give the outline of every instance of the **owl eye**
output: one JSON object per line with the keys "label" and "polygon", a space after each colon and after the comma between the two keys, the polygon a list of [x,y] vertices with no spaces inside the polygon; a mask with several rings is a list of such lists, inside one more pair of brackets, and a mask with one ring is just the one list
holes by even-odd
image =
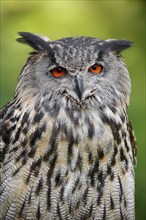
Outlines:
{"label": "owl eye", "polygon": [[95,64],[89,68],[89,71],[95,74],[100,74],[102,72],[103,66],[100,64]]}
{"label": "owl eye", "polygon": [[55,68],[51,70],[51,73],[57,78],[58,76],[58,78],[62,76],[66,73],[66,69],[60,66],[56,67]]}

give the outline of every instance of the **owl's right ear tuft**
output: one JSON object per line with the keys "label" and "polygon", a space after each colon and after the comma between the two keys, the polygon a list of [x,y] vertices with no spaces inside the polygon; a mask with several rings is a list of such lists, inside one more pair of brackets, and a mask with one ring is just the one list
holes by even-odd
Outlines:
{"label": "owl's right ear tuft", "polygon": [[39,52],[41,51],[45,51],[49,54],[54,56],[54,53],[52,48],[50,47],[48,39],[46,41],[46,39],[34,34],[27,32],[19,32],[19,34],[21,37],[22,38],[18,38],[17,41],[21,43],[27,44]]}
{"label": "owl's right ear tuft", "polygon": [[124,50],[132,46],[133,44],[133,42],[126,40],[120,40],[108,39],[110,40],[106,40],[103,46],[104,51],[114,51],[118,53],[119,53]]}

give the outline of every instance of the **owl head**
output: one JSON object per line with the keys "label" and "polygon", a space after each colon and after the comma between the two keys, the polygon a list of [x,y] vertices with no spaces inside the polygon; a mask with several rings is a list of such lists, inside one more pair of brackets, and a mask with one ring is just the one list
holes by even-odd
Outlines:
{"label": "owl head", "polygon": [[120,54],[124,50],[132,45],[131,41],[123,40],[101,40],[96,38],[86,37],[72,37],[60,39],[61,40],[51,41],[45,37],[43,37],[30,33],[24,32],[20,32],[21,38],[18,39],[19,42],[27,44],[34,49],[23,68],[20,75],[16,91],[16,95],[24,101],[30,99],[32,103],[35,102],[35,105],[46,108],[59,109],[61,105],[63,107],[75,109],[92,109],[90,108],[98,109],[105,105],[114,106],[115,104],[128,106],[131,85],[128,71]]}

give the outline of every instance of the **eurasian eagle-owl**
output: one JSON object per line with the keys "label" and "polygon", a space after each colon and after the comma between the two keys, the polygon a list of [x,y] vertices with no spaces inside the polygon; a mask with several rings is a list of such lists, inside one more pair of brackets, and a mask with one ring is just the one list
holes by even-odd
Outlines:
{"label": "eurasian eagle-owl", "polygon": [[131,85],[128,71],[119,53],[130,46],[131,42],[124,40],[104,40],[88,37],[74,37],[66,38],[55,41],[50,41],[43,37],[29,33],[21,32],[18,41],[29,45],[34,49],[23,68],[20,75],[14,98],[1,110],[1,175],[0,198],[0,219],[23,219],[30,220],[40,219],[44,220],[53,219],[73,219],[77,220],[84,219],[94,219],[98,220],[111,219],[123,219],[134,220],[134,170],[136,146],[132,128],[127,115]]}

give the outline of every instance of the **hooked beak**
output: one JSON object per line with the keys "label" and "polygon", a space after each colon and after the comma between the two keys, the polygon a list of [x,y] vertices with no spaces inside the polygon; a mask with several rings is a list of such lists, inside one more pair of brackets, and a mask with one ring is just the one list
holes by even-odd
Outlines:
{"label": "hooked beak", "polygon": [[80,100],[81,101],[82,100],[82,96],[84,91],[83,81],[81,76],[77,75],[75,77],[75,89],[74,89]]}

